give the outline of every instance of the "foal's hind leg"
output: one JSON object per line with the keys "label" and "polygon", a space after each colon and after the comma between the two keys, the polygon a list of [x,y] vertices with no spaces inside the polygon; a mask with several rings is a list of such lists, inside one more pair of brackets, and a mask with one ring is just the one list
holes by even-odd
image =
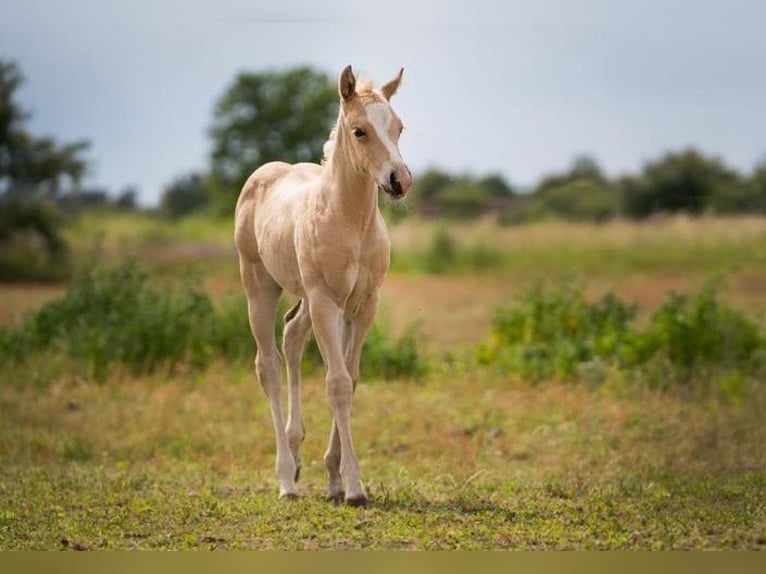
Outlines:
{"label": "foal's hind leg", "polygon": [[299,478],[301,467],[299,448],[305,436],[305,430],[301,415],[300,374],[301,360],[311,324],[308,306],[303,300],[299,300],[297,304],[289,310],[285,316],[285,323],[282,349],[286,364],[289,384],[288,405],[288,418],[286,428],[286,433],[289,447],[296,464],[295,481]]}
{"label": "foal's hind leg", "polygon": [[276,439],[277,458],[276,463],[276,470],[281,498],[292,498],[297,497],[295,480],[296,464],[288,444],[281,408],[281,365],[274,334],[275,311],[282,289],[271,277],[260,262],[252,262],[240,257],[240,270],[243,284],[247,294],[250,325],[257,347],[255,366],[258,379],[269,400],[271,409]]}

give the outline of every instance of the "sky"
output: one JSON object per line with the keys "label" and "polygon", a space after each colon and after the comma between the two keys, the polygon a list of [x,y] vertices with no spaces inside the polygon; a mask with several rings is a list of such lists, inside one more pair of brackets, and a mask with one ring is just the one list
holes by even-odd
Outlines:
{"label": "sky", "polygon": [[399,147],[415,175],[432,165],[451,172],[500,173],[518,188],[528,188],[546,174],[566,169],[577,155],[590,154],[610,176],[634,171],[665,152],[694,146],[747,173],[766,157],[766,1],[724,1],[651,0],[628,2],[598,0],[517,2],[476,0],[467,3],[424,1],[283,0],[275,4],[251,0],[140,0],[109,2],[94,0],[0,0],[0,58],[16,61],[26,78],[17,100],[33,114],[28,127],[36,135],[52,135],[64,142],[89,139],[87,187],[103,187],[115,194],[135,186],[141,205],[157,205],[163,188],[178,176],[207,169],[211,144],[207,134],[216,101],[239,73],[308,64],[336,77],[347,63],[380,86],[405,67],[405,82],[391,103],[408,126]]}

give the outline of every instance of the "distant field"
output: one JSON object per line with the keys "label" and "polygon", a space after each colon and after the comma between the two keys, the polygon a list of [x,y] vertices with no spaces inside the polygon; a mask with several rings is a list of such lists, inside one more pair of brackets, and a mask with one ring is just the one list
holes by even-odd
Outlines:
{"label": "distant field", "polygon": [[[766,217],[711,217],[693,218],[679,216],[641,222],[615,221],[602,224],[570,223],[557,221],[502,227],[489,220],[468,223],[423,221],[414,217],[389,226],[393,245],[393,272],[424,272],[423,260],[432,250],[434,239],[441,231],[454,242],[456,264],[445,269],[445,273],[495,270],[533,276],[567,273],[584,273],[611,276],[660,272],[695,273],[707,274],[724,271],[755,271],[765,274]],[[175,222],[142,214],[120,213],[104,215],[87,214],[68,227],[66,236],[78,257],[85,257],[96,248],[107,258],[132,256],[155,264],[212,263],[230,260],[233,255],[233,223],[227,219],[214,219],[197,216]],[[480,251],[473,259],[466,252]]]}

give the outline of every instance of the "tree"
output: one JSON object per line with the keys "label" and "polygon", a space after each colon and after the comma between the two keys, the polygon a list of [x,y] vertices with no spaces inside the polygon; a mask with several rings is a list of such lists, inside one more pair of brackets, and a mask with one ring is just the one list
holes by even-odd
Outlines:
{"label": "tree", "polygon": [[291,162],[311,161],[318,162],[322,156],[322,149],[337,116],[338,108],[338,97],[334,82],[325,74],[308,67],[298,67],[289,70],[239,74],[217,103],[210,133],[213,143],[211,162],[215,190],[223,195],[229,210],[233,210],[237,194],[251,172],[264,163],[275,160]]}
{"label": "tree", "polygon": [[640,176],[627,178],[623,182],[623,197],[625,214],[634,217],[645,217],[659,212],[699,214],[712,205],[714,198],[718,195],[725,195],[727,189],[741,185],[738,175],[716,158],[710,158],[693,149],[688,149],[680,152],[669,153],[657,160],[646,164]]}
{"label": "tree", "polygon": [[63,220],[51,200],[69,190],[77,188],[87,166],[80,156],[88,144],[84,142],[60,144],[50,137],[36,137],[27,132],[24,125],[29,116],[15,101],[15,93],[23,80],[20,70],[14,63],[0,60],[0,211],[3,215],[0,219],[0,274],[7,278],[44,278],[48,269],[54,276],[60,272],[64,249],[58,230]]}
{"label": "tree", "polygon": [[206,189],[204,177],[197,173],[189,173],[191,174],[176,178],[171,184],[167,186],[163,192],[161,200],[161,210],[171,217],[180,217],[201,209],[207,206],[209,201],[209,197]]}
{"label": "tree", "polygon": [[66,182],[72,187],[76,186],[84,174],[86,165],[80,155],[84,149],[88,147],[88,143],[83,141],[62,145],[49,137],[35,137],[28,133],[24,127],[24,123],[29,117],[14,100],[14,93],[24,80],[16,64],[0,60],[0,194],[19,192],[31,192],[53,196],[59,193]]}
{"label": "tree", "polygon": [[752,191],[744,211],[751,212],[766,213],[766,159],[756,167],[749,181],[749,189]]}
{"label": "tree", "polygon": [[514,195],[513,189],[500,174],[494,173],[478,178],[471,174],[453,175],[435,168],[429,168],[413,182],[413,201],[420,213],[426,216],[447,216],[451,218],[470,218],[502,208]]}
{"label": "tree", "polygon": [[[538,216],[550,215],[578,221],[582,220],[601,221],[614,216],[618,210],[618,196],[610,183],[604,175],[596,160],[584,155],[575,158],[569,170],[563,173],[550,175],[544,178],[533,192],[531,201],[536,204]],[[535,210],[527,210],[528,214]]]}
{"label": "tree", "polygon": [[489,195],[494,198],[503,200],[508,199],[515,195],[513,188],[508,183],[503,176],[497,173],[492,173],[482,178],[478,181],[478,185],[486,190]]}

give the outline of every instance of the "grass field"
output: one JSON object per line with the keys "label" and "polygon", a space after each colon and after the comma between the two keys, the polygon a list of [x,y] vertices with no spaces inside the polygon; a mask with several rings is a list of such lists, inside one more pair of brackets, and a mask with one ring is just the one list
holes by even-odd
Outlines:
{"label": "grass field", "polygon": [[[204,370],[134,376],[117,372],[101,383],[65,374],[40,386],[26,383],[23,372],[2,370],[0,385],[0,549],[200,548],[577,549],[766,549],[766,393],[762,384],[743,400],[733,401],[676,390],[652,391],[639,383],[567,384],[551,381],[534,385],[459,361],[443,363],[422,380],[362,380],[354,405],[355,442],[373,504],[363,510],[331,505],[322,499],[325,476],[322,458],[331,421],[322,379],[316,374],[306,378],[303,395],[307,436],[303,449],[302,500],[279,503],[273,473],[273,433],[267,403],[249,367],[218,362]],[[727,273],[726,299],[765,325],[766,309],[766,219],[686,219],[682,218],[642,224],[612,223],[600,226],[550,223],[513,228],[453,225],[446,228],[455,248],[455,268],[429,273],[423,270],[439,226],[407,223],[392,228],[395,268],[385,284],[383,310],[396,331],[418,321],[424,348],[437,364],[447,352],[458,358],[487,336],[494,309],[516,295],[530,280],[576,277],[594,296],[613,288],[648,312],[669,292],[694,288],[716,273]],[[84,256],[98,236],[105,258],[136,256],[160,274],[199,273],[209,293],[222,294],[239,289],[227,225],[198,220],[176,224],[127,218],[83,220],[69,231],[77,253]],[[7,324],[63,292],[63,286],[0,285],[0,322]],[[469,252],[477,244],[492,256],[471,260]]]}
{"label": "grass field", "polygon": [[0,490],[4,501],[0,521],[1,548],[443,548],[763,548],[766,544],[763,404],[732,406],[690,403],[678,397],[633,391],[590,390],[553,384],[531,387],[475,375],[437,377],[423,384],[370,382],[360,387],[355,403],[355,438],[373,504],[364,510],[333,506],[322,499],[324,476],[322,455],[330,422],[321,379],[306,380],[304,396],[308,437],[304,445],[303,499],[294,503],[278,502],[272,474],[273,440],[267,405],[250,374],[219,367],[194,377],[115,379],[98,386],[81,381],[61,381],[42,394],[33,390],[3,390]]}

